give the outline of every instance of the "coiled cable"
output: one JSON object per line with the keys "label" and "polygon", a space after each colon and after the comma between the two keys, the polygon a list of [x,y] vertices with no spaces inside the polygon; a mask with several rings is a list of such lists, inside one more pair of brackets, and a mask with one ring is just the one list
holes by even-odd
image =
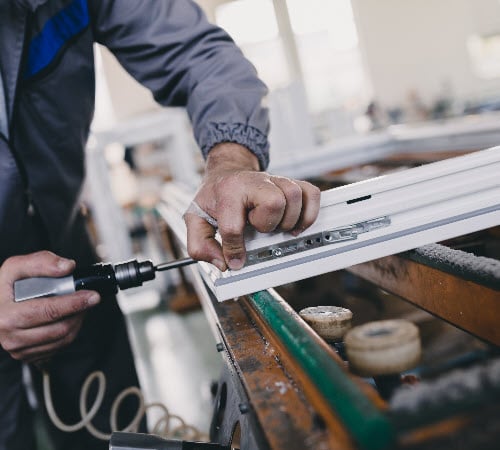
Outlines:
{"label": "coiled cable", "polygon": [[[208,436],[200,431],[195,427],[186,423],[180,416],[170,413],[167,407],[161,403],[157,402],[146,404],[141,390],[137,386],[132,386],[123,390],[113,401],[110,416],[111,431],[138,432],[140,422],[149,409],[156,408],[161,410],[162,414],[153,427],[151,432],[164,438],[172,438],[190,440],[203,440],[208,441]],[[90,434],[101,440],[110,441],[111,433],[105,433],[95,428],[91,423],[102,405],[106,388],[106,379],[104,373],[100,371],[94,371],[85,379],[80,393],[79,408],[82,419],[77,423],[70,425],[66,424],[58,417],[53,404],[50,385],[50,376],[47,371],[43,371],[43,393],[48,415],[54,425],[64,432],[74,432],[86,428]],[[122,401],[128,396],[136,396],[139,403],[136,415],[124,429],[119,431],[117,421],[118,414]],[[97,394],[91,408],[87,409],[87,402],[89,395],[89,390],[95,379],[97,383]],[[178,425],[172,426],[177,421]]]}

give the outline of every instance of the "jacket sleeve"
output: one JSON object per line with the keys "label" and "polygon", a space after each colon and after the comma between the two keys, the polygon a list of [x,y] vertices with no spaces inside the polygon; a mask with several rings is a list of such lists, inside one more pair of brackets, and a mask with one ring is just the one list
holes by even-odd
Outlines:
{"label": "jacket sleeve", "polygon": [[200,8],[191,0],[88,0],[95,40],[109,48],[129,73],[142,84],[151,90],[157,102],[165,106],[186,106],[194,129],[195,137],[205,157],[213,146],[221,142],[235,142],[247,147],[258,157],[261,168],[265,169],[269,163],[267,134],[269,129],[268,111],[260,105],[268,90],[258,78],[255,69],[223,30],[209,23]]}

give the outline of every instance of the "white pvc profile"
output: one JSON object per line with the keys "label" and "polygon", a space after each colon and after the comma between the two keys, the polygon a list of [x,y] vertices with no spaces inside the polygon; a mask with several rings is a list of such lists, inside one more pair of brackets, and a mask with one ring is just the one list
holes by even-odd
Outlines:
{"label": "white pvc profile", "polygon": [[[200,262],[200,273],[209,287],[220,301],[332,271],[483,229],[500,225],[500,146],[490,149],[329,190],[322,193],[321,208],[317,221],[299,237],[306,238],[319,233],[382,217],[390,219],[390,225],[357,235],[355,239],[320,246],[295,254],[291,254],[246,266],[238,271],[227,271],[223,273],[210,264]],[[296,238],[286,233],[261,234],[249,229],[246,235],[246,246],[248,251],[281,247]],[[179,209],[186,210],[188,202],[181,207],[179,197],[186,199],[190,196],[174,194],[173,206],[163,206],[169,211],[165,214],[170,224]],[[174,232],[185,242],[185,228],[175,218]]]}

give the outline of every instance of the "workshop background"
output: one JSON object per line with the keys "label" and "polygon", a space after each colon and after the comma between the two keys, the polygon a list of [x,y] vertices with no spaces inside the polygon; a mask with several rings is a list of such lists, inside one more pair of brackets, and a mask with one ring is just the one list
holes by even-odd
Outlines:
{"label": "workshop background", "polygon": [[[305,178],[325,189],[496,145],[500,132],[500,1],[488,0],[198,0],[211,21],[225,28],[255,66],[271,90],[267,100],[271,115],[271,171]],[[188,118],[182,109],[162,109],[153,100],[151,94],[132,79],[105,48],[96,47],[97,107],[87,152],[88,178],[85,190],[88,222],[102,260],[115,262],[136,258],[160,262],[181,256],[171,232],[157,209],[166,183],[178,182],[193,192],[200,179],[203,162],[191,134]],[[170,411],[207,434],[209,430],[219,379],[226,363],[219,352],[207,315],[191,285],[191,274],[173,270],[142,288],[121,293],[119,301],[127,316],[140,377],[147,401],[161,401]],[[338,305],[354,311],[354,325],[377,319],[404,318],[418,325],[423,343],[422,367],[437,367],[455,360],[476,361],[498,348],[486,338],[465,332],[429,313],[387,292],[382,282],[372,284],[348,272],[342,271],[279,287],[278,292],[297,311],[310,305]],[[454,241],[451,246],[498,262],[500,255],[499,227]],[[357,156],[361,149],[387,137],[413,140],[415,151],[399,158],[375,157],[373,163]],[[341,169],[335,165],[335,149],[344,146],[351,147],[353,160]],[[298,157],[309,161],[299,167],[286,165]],[[429,286],[414,286],[415,291],[424,296]]]}

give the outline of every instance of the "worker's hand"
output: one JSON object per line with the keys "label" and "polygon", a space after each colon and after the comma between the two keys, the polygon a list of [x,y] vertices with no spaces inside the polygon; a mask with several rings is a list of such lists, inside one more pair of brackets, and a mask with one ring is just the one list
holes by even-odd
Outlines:
{"label": "worker's hand", "polygon": [[204,180],[194,199],[200,207],[217,221],[222,243],[222,248],[215,239],[216,229],[194,212],[187,212],[184,217],[187,227],[188,254],[195,259],[210,262],[223,271],[229,268],[235,270],[240,269],[245,263],[245,250],[243,232],[247,222],[260,232],[287,231],[296,236],[312,224],[319,213],[320,195],[319,189],[309,183],[271,175],[259,171],[257,158],[243,146],[231,143],[223,143],[213,148],[209,153]]}
{"label": "worker's hand", "polygon": [[100,302],[99,294],[92,291],[79,291],[73,294],[48,298],[29,300],[17,303],[14,300],[14,282],[20,279],[39,276],[54,277],[61,277],[69,275],[75,269],[75,262],[46,251],[26,255],[12,257],[6,260],[0,268],[0,345],[15,359],[33,363],[47,360],[58,350],[72,342],[80,329],[84,316],[83,312]]}

